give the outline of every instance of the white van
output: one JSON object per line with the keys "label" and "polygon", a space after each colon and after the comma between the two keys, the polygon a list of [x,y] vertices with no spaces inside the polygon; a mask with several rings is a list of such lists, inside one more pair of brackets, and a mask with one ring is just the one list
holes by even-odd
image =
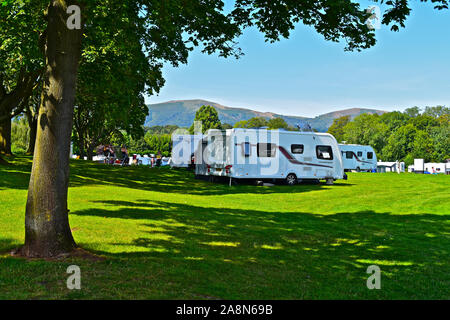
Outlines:
{"label": "white van", "polygon": [[347,178],[344,173],[341,155],[336,139],[332,135],[325,133],[304,132],[280,130],[250,129],[235,128],[226,130],[209,130],[197,149],[195,157],[196,161],[196,168],[195,172],[197,176],[226,177],[232,179],[282,180],[290,185],[294,185],[300,180],[308,179],[319,180],[326,180],[328,184],[332,184],[334,180]]}
{"label": "white van", "polygon": [[377,159],[376,154],[374,150],[371,146],[366,145],[346,144],[339,144],[339,148],[342,154],[342,158],[345,171],[349,171],[354,170],[358,172],[363,171],[371,171],[377,169]]}

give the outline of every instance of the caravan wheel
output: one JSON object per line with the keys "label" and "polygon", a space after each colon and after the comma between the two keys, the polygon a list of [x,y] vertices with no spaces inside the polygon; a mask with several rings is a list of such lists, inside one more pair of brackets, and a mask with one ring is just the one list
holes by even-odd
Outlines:
{"label": "caravan wheel", "polygon": [[288,174],[286,178],[286,182],[287,184],[292,186],[293,185],[297,184],[298,181],[296,175],[292,173],[291,173],[289,174]]}
{"label": "caravan wheel", "polygon": [[356,170],[357,172],[361,172],[361,171],[360,167],[357,167]]}

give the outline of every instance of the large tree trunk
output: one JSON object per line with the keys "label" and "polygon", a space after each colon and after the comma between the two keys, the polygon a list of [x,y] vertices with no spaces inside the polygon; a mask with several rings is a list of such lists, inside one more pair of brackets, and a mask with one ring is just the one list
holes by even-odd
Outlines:
{"label": "large tree trunk", "polygon": [[71,4],[76,4],[77,1],[51,0],[48,11],[48,24],[46,44],[46,71],[44,80],[43,97],[39,112],[37,136],[32,170],[29,187],[25,223],[25,244],[21,251],[23,255],[31,257],[51,257],[70,252],[76,247],[69,225],[67,199],[69,176],[69,165],[70,143],[77,72],[81,49],[81,30],[69,30],[66,25],[68,16],[66,12],[67,6]]}
{"label": "large tree trunk", "polygon": [[84,159],[85,156],[86,158],[87,154],[85,150],[87,149],[84,148],[84,144],[83,146],[79,148],[80,154],[80,159],[84,160],[82,159]]}
{"label": "large tree trunk", "polygon": [[[0,121],[0,154],[12,155],[11,154],[11,120],[8,116],[7,118]],[[0,114],[0,116],[5,116],[1,114]]]}
{"label": "large tree trunk", "polygon": [[94,152],[95,146],[91,145],[89,145],[87,149],[87,157],[89,161],[92,161],[94,156]]}
{"label": "large tree trunk", "polygon": [[93,159],[93,150],[88,148],[86,154],[86,155],[88,161],[92,161]]}
{"label": "large tree trunk", "polygon": [[77,142],[78,152],[81,160],[82,159],[86,156],[85,148],[85,144],[83,139],[78,138]]}

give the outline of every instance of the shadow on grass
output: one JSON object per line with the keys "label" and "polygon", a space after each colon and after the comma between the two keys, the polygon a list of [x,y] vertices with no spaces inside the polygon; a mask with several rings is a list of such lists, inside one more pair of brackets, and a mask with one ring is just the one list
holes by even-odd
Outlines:
{"label": "shadow on grass", "polygon": [[[94,185],[105,185],[151,191],[170,193],[212,195],[246,193],[260,193],[264,194],[277,193],[296,193],[326,189],[331,187],[321,184],[302,184],[294,186],[287,186],[281,185],[257,187],[253,185],[245,184],[230,187],[225,183],[212,183],[195,179],[193,173],[184,169],[172,169],[168,167],[155,168],[143,167],[120,167],[79,160],[71,160],[70,179],[70,188]],[[9,159],[11,166],[0,166],[0,189],[19,189],[24,190],[28,189],[32,161],[31,157],[22,156]],[[336,182],[331,188],[335,188],[353,186],[349,183]]]}
{"label": "shadow on grass", "polygon": [[[421,214],[411,215],[394,215],[388,212],[364,211],[321,215],[304,212],[271,212],[260,210],[225,209],[142,199],[137,201],[97,201],[100,208],[75,211],[70,215],[104,218],[103,222],[119,232],[126,232],[129,240],[105,242],[104,230],[100,227],[93,238],[80,246],[107,257],[107,261],[85,266],[89,271],[86,276],[88,285],[97,278],[98,283],[86,292],[86,297],[97,293],[96,289],[126,283],[130,297],[135,298],[155,288],[159,293],[155,297],[190,298],[207,297],[235,299],[366,298],[403,299],[408,298],[449,299],[450,244],[448,223],[450,215]],[[0,264],[8,262],[11,267],[32,274],[35,268],[56,270],[57,266],[45,263],[29,265],[24,261],[0,258]],[[382,269],[382,290],[367,290],[367,267],[374,264]],[[0,242],[0,250],[13,247],[17,243],[3,238]],[[140,233],[134,235],[127,229],[130,225],[123,220],[136,219],[133,229]],[[117,291],[105,292],[97,296],[117,297]],[[144,286],[142,281],[154,275],[151,279]]]}
{"label": "shadow on grass", "polygon": [[10,254],[12,250],[17,248],[21,244],[16,240],[12,239],[8,239],[0,238],[0,255],[9,254]]}
{"label": "shadow on grass", "polygon": [[7,189],[27,189],[30,177],[31,168],[32,162],[32,158],[23,156],[10,156],[5,158],[8,162],[8,166],[0,165],[0,190]]}
{"label": "shadow on grass", "polygon": [[[92,209],[74,212],[75,215],[105,217],[105,224],[109,218],[138,220],[140,233],[130,241],[109,243],[110,250],[95,250],[95,244],[86,244],[100,254],[126,262],[135,259],[158,264],[175,272],[171,277],[185,279],[183,283],[208,283],[204,292],[223,297],[237,296],[241,297],[290,298],[314,297],[338,298],[364,297],[369,298],[449,298],[450,242],[448,224],[450,215],[421,214],[417,215],[394,215],[389,212],[364,211],[349,213],[344,212],[330,215],[321,215],[304,212],[268,212],[261,210],[250,210],[210,208],[170,202],[141,200],[133,202],[111,200],[102,202],[103,209]],[[366,270],[369,265],[379,265],[383,275],[383,290],[377,293],[370,293],[365,284],[368,276]],[[115,220],[108,223],[121,223]]]}
{"label": "shadow on grass", "polygon": [[[154,201],[140,200],[135,202],[119,201],[103,201],[104,209],[92,209],[74,212],[75,215],[125,219],[138,219],[149,237],[139,236],[129,243],[113,243],[119,253],[97,252],[109,256],[122,258],[139,257],[151,257],[237,264],[242,266],[261,263],[269,268],[281,268],[287,272],[311,268],[321,272],[342,271],[351,268],[363,269],[372,264],[377,264],[385,271],[394,272],[400,268],[436,268],[444,270],[450,266],[450,242],[447,224],[450,219],[449,215],[422,214],[418,215],[393,215],[388,212],[363,211],[359,212],[324,215],[296,212],[281,213],[260,211],[201,207],[183,204]],[[129,248],[134,247],[136,252],[121,252],[120,246]],[[108,210],[108,206],[120,206],[123,208]]]}
{"label": "shadow on grass", "polygon": [[[91,164],[87,167],[84,163],[83,166],[79,166],[72,168],[71,175],[71,187],[90,185],[88,184],[108,184],[116,186],[155,192],[189,194],[212,195],[246,193],[260,193],[264,194],[277,193],[296,193],[324,189],[326,187],[322,184],[302,184],[291,187],[292,186],[277,185],[270,187],[257,187],[253,185],[245,184],[241,184],[229,187],[227,183],[213,183],[201,180],[195,179],[193,172],[183,169],[172,169],[168,167],[155,168],[143,167],[114,167],[103,165]],[[338,182],[332,187],[348,187],[352,184]]]}

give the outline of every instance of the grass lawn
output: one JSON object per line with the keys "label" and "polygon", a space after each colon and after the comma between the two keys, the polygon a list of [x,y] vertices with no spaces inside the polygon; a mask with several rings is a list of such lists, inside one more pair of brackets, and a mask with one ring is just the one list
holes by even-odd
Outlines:
{"label": "grass lawn", "polygon": [[[228,186],[193,179],[193,174],[183,170],[143,167],[117,168],[80,161],[72,161],[69,196],[70,222],[75,239],[79,246],[106,258],[100,262],[73,258],[60,261],[28,260],[11,257],[6,253],[24,242],[24,214],[31,159],[26,157],[9,158],[13,165],[0,168],[0,299],[287,299],[450,299],[450,176],[436,175],[350,173],[348,181],[338,181],[334,186],[310,185],[259,187],[246,185]],[[82,289],[71,291],[66,288],[66,268],[72,264],[80,265]],[[367,267],[373,263],[381,267],[381,290],[370,290],[366,288]]]}

